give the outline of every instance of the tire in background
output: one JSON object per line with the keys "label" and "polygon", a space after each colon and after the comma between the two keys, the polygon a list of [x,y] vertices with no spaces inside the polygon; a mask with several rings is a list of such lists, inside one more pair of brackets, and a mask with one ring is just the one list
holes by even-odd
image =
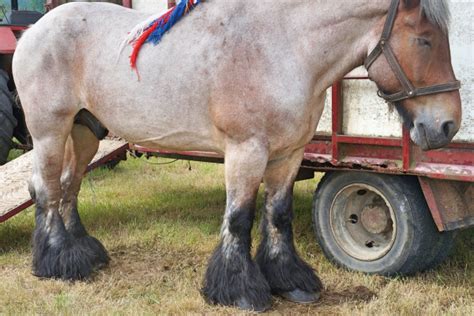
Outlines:
{"label": "tire in background", "polygon": [[4,70],[0,69],[0,165],[5,164],[8,157],[8,154],[12,146],[12,142],[13,132],[17,122],[13,114],[13,107],[14,101],[8,88],[8,83],[9,79],[8,75]]}
{"label": "tire in background", "polygon": [[440,233],[436,228],[416,177],[357,172],[330,172],[325,175],[320,182],[314,196],[313,211],[313,223],[317,239],[326,257],[338,266],[352,270],[389,276],[396,275],[407,275],[433,268],[446,258],[453,243],[454,233]]}

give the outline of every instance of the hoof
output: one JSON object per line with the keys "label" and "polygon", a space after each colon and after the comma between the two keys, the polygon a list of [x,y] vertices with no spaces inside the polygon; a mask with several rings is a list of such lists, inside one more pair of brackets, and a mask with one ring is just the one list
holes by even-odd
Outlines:
{"label": "hoof", "polygon": [[94,269],[101,269],[107,266],[110,261],[110,258],[104,246],[95,238],[91,236],[87,235],[77,239],[77,241],[82,247],[82,248],[87,250],[90,254],[90,260],[92,265]]}
{"label": "hoof", "polygon": [[285,299],[286,299],[292,302],[303,304],[308,304],[313,303],[319,300],[320,296],[320,292],[307,292],[299,289],[295,289],[295,290],[287,292],[280,293],[279,295]]}
{"label": "hoof", "polygon": [[271,305],[271,303],[269,302],[258,305],[257,306],[250,303],[247,299],[243,298],[236,301],[236,307],[240,309],[245,311],[249,311],[258,313],[262,313],[270,309]]}
{"label": "hoof", "polygon": [[91,263],[91,259],[90,252],[85,250],[78,245],[70,242],[60,246],[46,247],[40,252],[35,253],[33,261],[33,274],[38,277],[43,278],[49,278],[66,280],[71,281],[81,280],[90,276],[93,271],[93,267]]}
{"label": "hoof", "polygon": [[72,281],[86,279],[94,272],[94,266],[93,262],[98,259],[96,253],[92,251],[90,247],[79,241],[64,231],[54,232],[56,234],[44,234],[44,230],[38,228],[35,232],[33,240],[33,274],[42,278],[49,278],[67,280]]}
{"label": "hoof", "polygon": [[250,259],[250,256],[242,255],[237,254],[228,260],[224,255],[220,244],[214,252],[209,262],[204,281],[203,287],[201,292],[204,298],[209,304],[235,307],[248,311],[261,312],[269,308],[272,300],[271,291],[267,281],[261,272],[257,264]]}

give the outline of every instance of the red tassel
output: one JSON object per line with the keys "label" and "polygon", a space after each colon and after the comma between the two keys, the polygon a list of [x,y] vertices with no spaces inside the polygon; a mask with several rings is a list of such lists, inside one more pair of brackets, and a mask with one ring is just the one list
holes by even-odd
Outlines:
{"label": "red tassel", "polygon": [[130,57],[130,64],[133,69],[136,69],[136,64],[139,53],[141,48],[146,41],[150,35],[152,33],[153,33],[160,24],[165,24],[168,22],[173,10],[170,10],[164,15],[160,18],[138,38],[134,44],[132,53]]}
{"label": "red tassel", "polygon": [[156,21],[153,25],[140,36],[134,44],[132,53],[130,57],[130,64],[133,69],[136,69],[136,64],[138,56],[139,53],[142,46],[145,42],[151,33],[158,27],[159,21]]}

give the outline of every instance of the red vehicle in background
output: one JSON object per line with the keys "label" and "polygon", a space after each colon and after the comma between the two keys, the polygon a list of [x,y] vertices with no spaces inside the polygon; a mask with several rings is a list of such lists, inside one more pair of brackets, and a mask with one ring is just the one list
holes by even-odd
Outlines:
{"label": "red vehicle in background", "polygon": [[32,24],[41,18],[43,13],[31,10],[19,10],[18,4],[18,0],[11,0],[9,9],[0,2],[0,165],[6,162],[9,151],[14,145],[12,138],[14,137],[20,142],[15,144],[18,147],[30,148],[31,143],[29,138],[21,108],[17,103],[14,96],[15,87],[11,75],[11,60],[16,47],[16,43],[22,31],[26,29],[28,25]]}

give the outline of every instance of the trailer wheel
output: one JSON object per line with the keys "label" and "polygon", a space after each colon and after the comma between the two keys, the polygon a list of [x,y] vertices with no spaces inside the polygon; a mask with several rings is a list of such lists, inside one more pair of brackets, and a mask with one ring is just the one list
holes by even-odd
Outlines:
{"label": "trailer wheel", "polygon": [[8,88],[8,76],[6,72],[0,69],[0,165],[4,164],[7,160],[8,154],[13,145],[12,140],[14,127],[15,127],[17,122],[12,113],[13,109],[13,99],[10,92]]}
{"label": "trailer wheel", "polygon": [[357,172],[332,172],[326,174],[320,182],[314,196],[313,211],[313,222],[316,236],[326,257],[337,265],[352,270],[389,276],[398,274],[407,275],[428,269],[441,262],[452,242],[453,234],[439,233],[434,223],[416,177],[385,175],[381,174]]}

